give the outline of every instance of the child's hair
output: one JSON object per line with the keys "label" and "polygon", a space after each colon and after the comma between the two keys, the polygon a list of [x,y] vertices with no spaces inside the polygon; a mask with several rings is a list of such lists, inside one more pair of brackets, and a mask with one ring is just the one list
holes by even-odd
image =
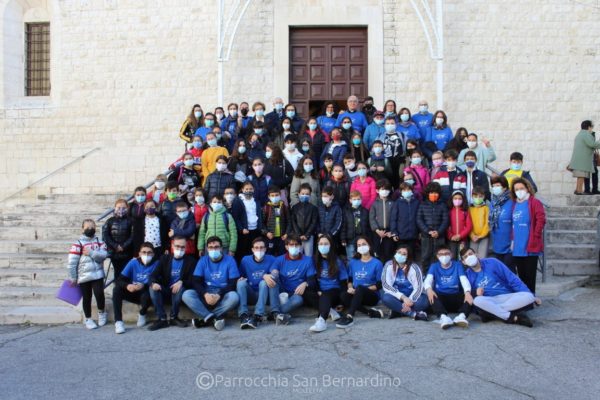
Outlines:
{"label": "child's hair", "polygon": [[188,205],[187,203],[183,201],[178,201],[180,202],[177,202],[175,207],[176,209],[183,208],[188,209]]}
{"label": "child's hair", "polygon": [[391,185],[389,181],[386,179],[385,178],[378,180],[376,183],[376,190],[383,189],[391,190]]}
{"label": "child's hair", "polygon": [[301,240],[298,235],[294,234],[289,234],[291,235],[288,235],[285,241],[285,245],[288,245],[292,243],[292,242],[296,243],[301,244]]}
{"label": "child's hair", "polygon": [[178,189],[178,183],[174,181],[168,181],[166,185],[166,191],[168,191],[174,189]]}
{"label": "child's hair", "polygon": [[458,156],[457,152],[455,150],[451,149],[446,151],[445,150],[444,157],[445,159],[450,158],[454,160],[456,160]]}
{"label": "child's hair", "polygon": [[355,160],[354,154],[353,156],[351,153],[346,153],[343,158],[344,162],[346,160]]}
{"label": "child's hair", "polygon": [[204,197],[205,195],[205,194],[202,188],[198,187],[196,189],[195,187],[194,193],[197,194],[199,193],[203,195]]}
{"label": "child's hair", "polygon": [[426,197],[431,193],[436,193],[441,194],[441,187],[439,183],[435,182],[431,182],[427,184],[424,190],[424,196]]}
{"label": "child's hair", "polygon": [[423,153],[421,149],[417,147],[417,148],[414,149],[411,154],[411,157],[416,154],[420,155],[422,158],[423,154]]}
{"label": "child's hair", "polygon": [[442,156],[442,158],[444,157],[444,153],[443,152],[438,150],[439,151],[435,151],[432,155],[432,157],[436,155],[438,155]]}
{"label": "child's hair", "polygon": [[361,192],[357,190],[353,190],[349,193],[349,197],[351,198],[354,197],[358,197],[362,198]]}
{"label": "child's hair", "polygon": [[147,248],[153,251],[155,250],[153,244],[149,242],[144,242],[140,247],[140,251],[143,248]]}
{"label": "child's hair", "polygon": [[404,182],[399,185],[399,189],[402,191],[406,191],[410,190],[411,191],[413,190],[411,186]]}
{"label": "child's hair", "polygon": [[375,140],[372,145],[373,148],[376,144],[378,144],[383,146],[383,142],[380,140]]}
{"label": "child's hair", "polygon": [[149,199],[145,201],[144,206],[144,207],[149,204],[154,204],[155,208],[157,205],[157,204],[153,199]]}
{"label": "child's hair", "polygon": [[281,190],[278,186],[274,185],[270,185],[268,189],[268,194],[272,194],[275,193],[280,194]]}
{"label": "child's hair", "polygon": [[490,184],[493,185],[498,183],[505,189],[509,187],[508,181],[506,177],[501,175],[495,175],[490,178]]}
{"label": "child's hair", "polygon": [[220,194],[216,194],[211,197],[210,201],[212,204],[212,201],[216,199],[217,200],[222,202],[224,201],[222,196]]}
{"label": "child's hair", "polygon": [[121,198],[120,198],[116,200],[114,204],[114,208],[118,207],[116,206],[120,204],[125,204],[127,207],[127,201],[125,199]]}
{"label": "child's hair", "polygon": [[523,161],[523,154],[519,152],[513,152],[510,156],[510,160]]}
{"label": "child's hair", "polygon": [[82,222],[82,229],[86,223],[90,223],[95,226],[96,226],[96,224],[94,220],[92,219],[84,219]]}
{"label": "child's hair", "polygon": [[322,194],[327,194],[325,195],[333,196],[334,194],[333,188],[329,186],[327,186],[322,190]]}
{"label": "child's hair", "polygon": [[215,163],[222,160],[223,162],[224,160],[227,164],[227,157],[223,155],[220,155],[216,158]]}
{"label": "child's hair", "polygon": [[311,194],[312,192],[312,188],[309,183],[304,183],[300,185],[299,191],[306,190],[308,190]]}
{"label": "child's hair", "polygon": [[472,191],[472,195],[480,195],[485,197],[485,193],[484,189],[480,186],[475,186]]}
{"label": "child's hair", "polygon": [[253,185],[251,181],[247,181],[245,182],[244,182],[241,188],[242,190],[246,187],[249,186],[253,187]]}
{"label": "child's hair", "polygon": [[136,192],[140,191],[144,193],[145,194],[146,194],[146,190],[145,187],[141,186],[139,186],[135,188],[133,193],[135,194]]}
{"label": "child's hair", "polygon": [[471,151],[467,151],[464,156],[464,160],[465,159],[468,157],[472,157],[476,159],[474,160],[477,160],[477,156],[475,152],[470,150]]}
{"label": "child's hair", "polygon": [[331,154],[327,154],[323,156],[323,161],[327,161],[331,160],[331,161],[333,160],[333,156]]}

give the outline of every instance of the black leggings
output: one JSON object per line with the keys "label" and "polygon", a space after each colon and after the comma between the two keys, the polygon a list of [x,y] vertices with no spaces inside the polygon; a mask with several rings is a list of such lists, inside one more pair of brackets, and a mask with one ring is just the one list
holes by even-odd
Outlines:
{"label": "black leggings", "polygon": [[354,295],[350,294],[346,291],[340,294],[341,299],[346,309],[346,313],[352,316],[358,311],[367,314],[368,310],[366,306],[375,306],[379,301],[379,297],[376,291],[371,290],[366,286],[362,286],[355,287],[355,291]]}
{"label": "black leggings", "polygon": [[517,274],[522,281],[528,288],[535,296],[536,284],[537,267],[538,261],[538,256],[532,256],[520,257],[514,256],[514,262],[516,266]]}
{"label": "black leggings", "polygon": [[104,280],[101,277],[101,279],[80,283],[79,286],[81,290],[83,296],[82,301],[82,305],[85,317],[87,319],[91,318],[91,308],[92,292],[96,300],[99,312],[105,310]]}
{"label": "black leggings", "polygon": [[438,318],[443,314],[447,314],[450,312],[464,313],[468,317],[471,311],[471,307],[468,303],[464,302],[464,293],[460,292],[455,294],[446,294],[436,293],[438,298],[434,298],[434,302],[432,308],[434,312]]}
{"label": "black leggings", "polygon": [[340,304],[340,289],[335,288],[328,290],[322,291],[320,297],[317,292],[307,289],[304,294],[304,299],[307,305],[311,307],[319,310],[319,316],[326,320],[329,317],[330,309]]}
{"label": "black leggings", "polygon": [[146,285],[142,290],[133,293],[128,291],[125,286],[115,285],[113,289],[113,299],[114,317],[115,321],[122,321],[122,308],[123,300],[136,304],[140,304],[141,308],[139,312],[140,315],[145,315],[148,309],[152,304],[151,298],[149,293],[149,289]]}

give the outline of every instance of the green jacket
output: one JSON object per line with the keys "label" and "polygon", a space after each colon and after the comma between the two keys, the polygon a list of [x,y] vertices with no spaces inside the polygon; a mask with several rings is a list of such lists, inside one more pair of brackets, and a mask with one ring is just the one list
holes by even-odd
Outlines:
{"label": "green jacket", "polygon": [[578,134],[575,139],[573,151],[570,163],[569,164],[569,168],[573,170],[585,172],[594,172],[593,159],[593,154],[596,149],[600,149],[600,142],[597,142],[590,131],[586,130],[581,130]]}
{"label": "green jacket", "polygon": [[[237,234],[237,230],[234,218],[229,213],[225,219],[224,214],[227,208],[223,207],[224,208],[216,212],[210,210],[208,216],[202,218],[198,234],[198,251],[204,251],[206,246],[206,239],[215,236],[221,238],[223,247],[228,249],[231,253],[236,251],[238,238]],[[224,225],[227,218],[228,222],[228,227]]]}

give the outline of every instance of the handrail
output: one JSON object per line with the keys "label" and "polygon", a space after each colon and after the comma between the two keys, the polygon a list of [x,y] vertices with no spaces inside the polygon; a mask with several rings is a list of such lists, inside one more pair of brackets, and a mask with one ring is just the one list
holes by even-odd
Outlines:
{"label": "handrail", "polygon": [[[108,209],[95,220],[98,222],[100,222],[114,211],[114,207],[112,207]],[[156,180],[152,180],[152,181],[144,185],[144,188],[147,189],[153,185],[155,181]],[[167,177],[174,171],[170,169],[162,173],[166,175]],[[129,203],[132,199],[133,199],[134,195],[129,195],[125,200]]]}
{"label": "handrail", "polygon": [[81,155],[49,173],[41,178],[29,184],[25,187],[10,195],[1,200],[0,202],[5,202],[5,201],[17,196],[23,192],[30,189],[34,186],[63,170],[64,170],[75,163],[82,160],[87,157],[94,152],[100,150],[100,147],[96,147]]}

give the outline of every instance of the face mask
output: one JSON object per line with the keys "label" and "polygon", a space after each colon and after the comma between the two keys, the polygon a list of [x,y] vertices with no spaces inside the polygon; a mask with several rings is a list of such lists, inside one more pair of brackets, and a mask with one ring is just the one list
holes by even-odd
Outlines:
{"label": "face mask", "polygon": [[325,206],[326,206],[330,205],[332,200],[330,199],[332,198],[326,197],[322,197],[322,201]]}
{"label": "face mask", "polygon": [[520,163],[511,163],[511,170],[516,171],[520,171],[522,168],[522,164]]}
{"label": "face mask", "polygon": [[176,192],[170,192],[168,193],[167,194],[167,198],[172,201],[176,199],[177,199],[178,195],[178,193]]}
{"label": "face mask", "polygon": [[181,219],[186,219],[189,215],[189,211],[184,211],[182,212],[177,212],[177,216]]}
{"label": "face mask", "polygon": [[165,182],[160,181],[156,181],[155,183],[155,187],[159,190],[160,190],[164,189],[165,185]]}
{"label": "face mask", "polygon": [[527,191],[523,190],[519,190],[515,191],[515,193],[516,197],[520,200],[523,200],[527,195],[528,194]]}
{"label": "face mask", "polygon": [[351,203],[353,208],[359,208],[361,205],[361,199],[354,199],[356,200],[352,200]]}
{"label": "face mask", "polygon": [[184,164],[186,167],[190,167],[194,164],[194,160],[192,159],[186,159],[185,161],[184,159]]}
{"label": "face mask", "polygon": [[287,143],[289,144],[285,144],[285,147],[287,151],[294,151],[296,149],[296,145],[293,143]]}
{"label": "face mask", "polygon": [[390,192],[389,190],[381,190],[377,193],[379,193],[380,197],[385,198],[387,198],[389,196]]}
{"label": "face mask", "polygon": [[461,199],[453,199],[453,204],[455,207],[459,207],[462,206],[463,202],[463,200]]}
{"label": "face mask", "polygon": [[287,117],[290,118],[294,118],[295,114],[295,111],[287,111],[286,114]]}
{"label": "face mask", "polygon": [[413,192],[411,191],[402,191],[402,197],[407,200],[411,199],[413,196]]}
{"label": "face mask", "polygon": [[355,167],[355,163],[350,163],[346,165],[345,164],[345,169],[348,170],[353,170]]}
{"label": "face mask", "polygon": [[245,108],[244,108],[240,110],[241,113],[244,117],[248,115],[249,110]]}
{"label": "face mask", "polygon": [[259,250],[253,250],[253,254],[256,260],[260,260],[259,261],[263,259],[266,253],[265,251]]}
{"label": "face mask", "polygon": [[443,124],[444,120],[443,118],[436,118],[436,120],[435,121],[438,126],[441,126]]}
{"label": "face mask", "polygon": [[95,228],[85,228],[83,232],[86,237],[93,238],[95,234],[96,231]]}
{"label": "face mask", "polygon": [[456,162],[454,161],[448,161],[447,160],[446,165],[449,170],[454,170],[456,166]]}
{"label": "face mask", "polygon": [[343,129],[348,130],[352,127],[352,124],[350,123],[343,123],[342,125]]}
{"label": "face mask", "polygon": [[214,126],[214,120],[205,120],[205,126],[210,128],[210,127]]}
{"label": "face mask", "polygon": [[282,126],[284,130],[289,130],[290,128],[290,124],[288,123],[284,123],[286,124],[282,124]]}
{"label": "face mask", "polygon": [[477,265],[478,259],[476,255],[470,254],[465,260],[465,264],[470,267],[473,267]]}
{"label": "face mask", "polygon": [[402,264],[403,264],[406,262],[407,258],[407,256],[402,254],[396,253],[394,256],[395,259],[397,263]]}
{"label": "face mask", "polygon": [[226,170],[227,166],[226,164],[222,163],[217,163],[216,165],[216,169],[218,172],[222,172]]}
{"label": "face mask", "polygon": [[360,177],[366,177],[367,175],[367,170],[363,168],[359,168],[357,172]]}
{"label": "face mask", "polygon": [[408,179],[404,180],[404,183],[409,184],[407,185],[413,186],[415,182],[414,179]]}
{"label": "face mask", "polygon": [[209,258],[212,260],[216,260],[220,258],[221,256],[221,250],[209,250],[208,253]]}
{"label": "face mask", "polygon": [[215,139],[211,139],[207,140],[207,142],[210,147],[215,147],[217,144],[217,140]]}
{"label": "face mask", "polygon": [[492,189],[492,194],[496,196],[500,196],[503,193],[504,189],[500,186],[493,186]]}
{"label": "face mask", "polygon": [[264,170],[264,166],[262,165],[258,165],[260,166],[254,166],[253,169],[254,170],[256,174],[262,174],[263,170]]}
{"label": "face mask", "polygon": [[214,212],[215,210],[215,212],[219,211],[223,208],[223,204],[221,203],[212,203],[211,206]]}
{"label": "face mask", "polygon": [[361,139],[359,138],[354,138],[352,141],[355,146],[356,144],[356,146],[360,145],[361,141]]}
{"label": "face mask", "polygon": [[194,114],[195,118],[198,119],[202,116],[202,112],[200,111],[195,111]]}
{"label": "face mask", "polygon": [[374,154],[378,155],[382,153],[383,149],[382,147],[374,147],[373,150]]}
{"label": "face mask", "polygon": [[289,256],[295,257],[299,255],[300,253],[300,249],[299,247],[292,246],[288,247]]}
{"label": "face mask", "polygon": [[273,204],[278,204],[281,200],[280,196],[272,196],[274,197],[269,197],[270,202]]}
{"label": "face mask", "polygon": [[442,256],[438,257],[438,259],[442,265],[448,265],[451,261],[451,256],[447,255]]}
{"label": "face mask", "polygon": [[278,103],[274,104],[274,106],[275,110],[280,111],[283,109],[283,104],[279,103]]}
{"label": "face mask", "polygon": [[378,119],[374,119],[374,122],[378,125],[382,125],[384,123],[384,119],[380,118],[376,118]]}
{"label": "face mask", "polygon": [[309,130],[313,131],[316,130],[317,126],[317,124],[313,123],[309,124],[308,125]]}
{"label": "face mask", "polygon": [[477,142],[471,141],[467,141],[467,145],[469,149],[473,149],[474,148],[477,146]]}
{"label": "face mask", "polygon": [[258,128],[254,129],[254,131],[257,135],[262,136],[262,135],[264,131],[262,128]]}
{"label": "face mask", "polygon": [[217,141],[222,139],[222,135],[221,133],[217,133],[215,134]]}
{"label": "face mask", "polygon": [[420,105],[422,106],[419,106],[419,111],[424,114],[428,112],[428,106],[424,105]]}
{"label": "face mask", "polygon": [[310,199],[310,195],[299,195],[299,198],[300,202],[305,203],[309,201]]}
{"label": "face mask", "polygon": [[173,254],[175,259],[179,259],[183,257],[185,254],[185,250],[179,249],[175,250],[174,250]]}
{"label": "face mask", "polygon": [[362,255],[366,255],[370,253],[369,252],[370,249],[368,245],[362,245],[364,246],[360,246],[357,248],[357,252]]}
{"label": "face mask", "polygon": [[476,162],[471,160],[467,161],[466,160],[465,165],[469,168],[474,168],[476,164]]}
{"label": "face mask", "polygon": [[260,109],[255,111],[255,116],[259,117],[263,117],[264,115],[264,110]]}
{"label": "face mask", "polygon": [[238,110],[230,110],[229,112],[231,117],[235,118],[236,117],[237,117],[238,112],[236,111]]}
{"label": "face mask", "polygon": [[386,117],[393,116],[394,114],[394,112],[392,111],[387,111],[385,114]]}
{"label": "face mask", "polygon": [[329,254],[330,250],[330,245],[318,245],[318,249],[319,251],[322,255],[326,255]]}
{"label": "face mask", "polygon": [[402,114],[400,117],[401,121],[403,122],[407,122],[409,119],[409,115],[407,114]]}
{"label": "face mask", "polygon": [[432,160],[433,166],[435,167],[439,167],[443,165],[443,160],[439,159],[435,159],[437,160]]}
{"label": "face mask", "polygon": [[150,215],[155,215],[156,213],[156,208],[152,207],[148,208],[145,209],[145,214]]}
{"label": "face mask", "polygon": [[415,157],[411,159],[411,163],[414,165],[420,165],[422,161],[423,160],[419,157]]}
{"label": "face mask", "polygon": [[365,103],[364,106],[365,109],[367,110],[371,110],[373,108],[373,104],[369,103]]}
{"label": "face mask", "polygon": [[238,151],[240,154],[244,154],[246,151],[246,147],[244,146],[240,146],[238,147]]}
{"label": "face mask", "polygon": [[216,114],[215,114],[217,119],[220,121],[223,119],[224,115],[222,113],[218,113]]}
{"label": "face mask", "polygon": [[142,262],[144,265],[148,265],[151,261],[153,259],[153,255],[143,255],[140,257]]}
{"label": "face mask", "polygon": [[396,127],[395,124],[386,124],[385,127],[385,129],[387,133],[391,133],[396,131]]}
{"label": "face mask", "polygon": [[194,141],[196,142],[193,142],[193,147],[196,149],[200,149],[202,147],[202,143],[198,141]]}
{"label": "face mask", "polygon": [[204,200],[205,201],[203,196],[196,196],[195,198],[195,202],[199,204],[204,204]]}
{"label": "face mask", "polygon": [[326,113],[327,117],[332,117],[334,114],[334,112],[329,111],[327,112]]}
{"label": "face mask", "polygon": [[246,198],[249,199],[253,197],[254,193],[253,191],[248,191],[243,193]]}
{"label": "face mask", "polygon": [[339,132],[336,131],[334,134],[333,132],[331,136],[334,141],[338,141],[341,140],[342,136]]}
{"label": "face mask", "polygon": [[313,170],[313,165],[311,164],[307,165],[304,165],[303,167],[305,172],[308,173],[312,172]]}
{"label": "face mask", "polygon": [[302,150],[305,152],[309,152],[310,150],[310,146],[305,145],[305,146],[302,147]]}
{"label": "face mask", "polygon": [[473,204],[477,206],[482,205],[484,203],[484,199],[482,198],[477,197],[473,197]]}
{"label": "face mask", "polygon": [[272,155],[272,151],[266,151],[265,153],[265,157],[268,159],[270,159]]}
{"label": "face mask", "polygon": [[235,195],[233,194],[228,194],[224,195],[225,200],[229,203],[232,203],[235,198]]}
{"label": "face mask", "polygon": [[139,195],[135,196],[135,198],[136,202],[141,203],[142,203],[146,200],[146,196],[142,195]]}
{"label": "face mask", "polygon": [[439,194],[437,193],[429,193],[428,197],[429,201],[433,202],[437,202],[439,198]]}

